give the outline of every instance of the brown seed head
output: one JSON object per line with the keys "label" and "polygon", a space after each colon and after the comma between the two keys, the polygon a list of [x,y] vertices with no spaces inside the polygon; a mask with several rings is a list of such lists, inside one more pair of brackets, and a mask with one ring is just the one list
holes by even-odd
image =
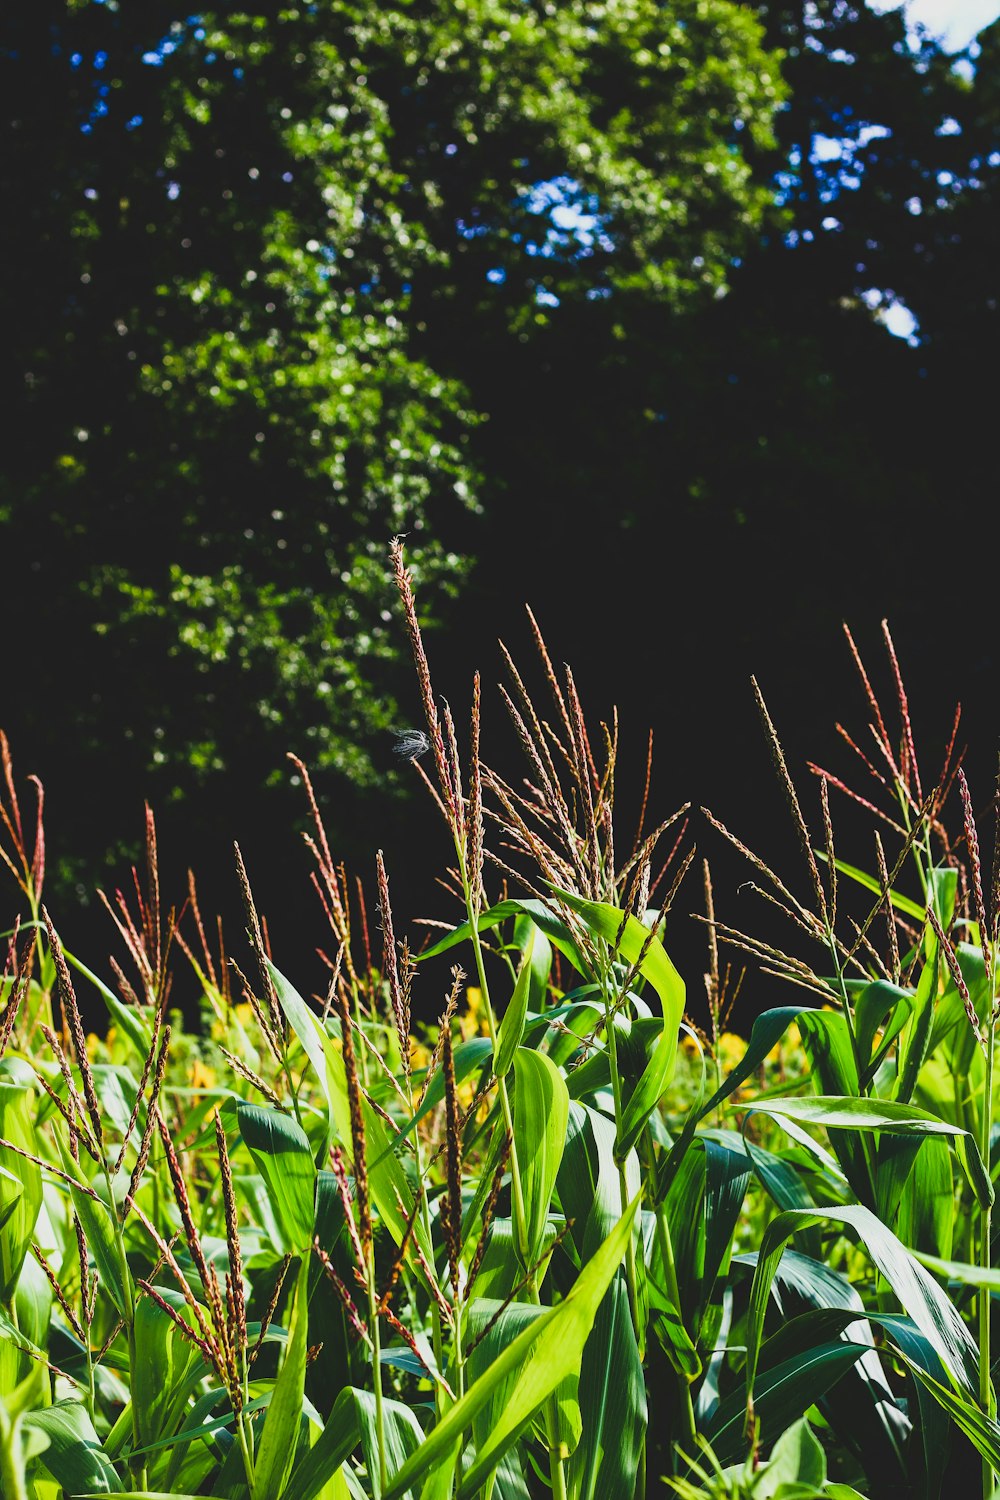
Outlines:
{"label": "brown seed head", "polygon": [[449,818],[454,819],[457,815],[457,795],[452,783],[439,717],[432,687],[429,666],[417,616],[411,576],[404,566],[402,537],[395,537],[390,546],[390,555],[397,587],[404,610],[428,733],[434,757],[441,797]]}
{"label": "brown seed head", "polygon": [[462,1244],[462,1211],[461,1174],[462,1152],[459,1110],[450,1023],[447,1017],[443,1019],[441,1035],[441,1055],[445,1089],[447,1186],[442,1215],[452,1285],[455,1296],[459,1291],[460,1263]]}
{"label": "brown seed head", "polygon": [[63,950],[47,910],[43,907],[42,912],[56,969],[58,988],[64,1016],[69,1024],[78,1066],[80,1070],[86,1104],[95,1140],[99,1145],[103,1144],[103,1124],[79,1009],[77,999]]}
{"label": "brown seed head", "polygon": [[360,1241],[364,1267],[370,1268],[372,1263],[373,1235],[367,1170],[366,1147],[362,1091],[358,1072],[353,1030],[353,1021],[346,996],[342,987],[338,987],[335,1003],[340,1021],[344,1062],[350,1113],[355,1191],[358,1209]]}
{"label": "brown seed head", "polygon": [[985,907],[978,835],[973,812],[971,797],[964,771],[959,768],[958,777],[962,805],[965,836],[971,869],[974,914],[979,928],[981,948],[984,960],[985,973],[989,982],[993,972],[990,942],[989,924]]}

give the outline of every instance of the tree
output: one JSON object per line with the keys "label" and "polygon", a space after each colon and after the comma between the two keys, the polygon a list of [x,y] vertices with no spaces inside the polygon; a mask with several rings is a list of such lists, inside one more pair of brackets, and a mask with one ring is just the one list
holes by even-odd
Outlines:
{"label": "tree", "polygon": [[678,307],[723,289],[733,256],[754,236],[770,194],[759,164],[781,87],[755,18],[730,0],[522,4],[499,0],[370,7],[335,0],[190,14],[160,0],[41,0],[4,18],[7,137],[1,176],[9,238],[3,287],[7,413],[14,439],[5,452],[0,500],[5,616],[33,690],[15,695],[20,732],[51,768],[70,722],[79,841],[99,785],[137,788],[155,768],[176,796],[249,788],[275,772],[290,741],[315,764],[364,783],[385,774],[372,760],[373,737],[392,722],[395,649],[384,579],[384,543],[405,530],[423,598],[437,613],[463,572],[452,534],[468,547],[480,483],[471,443],[480,414],[445,356],[460,341],[491,359],[542,331],[556,301],[597,311],[612,298]]}

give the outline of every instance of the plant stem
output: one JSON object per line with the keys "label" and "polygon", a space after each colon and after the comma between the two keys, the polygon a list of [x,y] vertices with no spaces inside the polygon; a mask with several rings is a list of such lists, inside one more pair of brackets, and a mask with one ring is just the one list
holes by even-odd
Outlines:
{"label": "plant stem", "polygon": [[[123,1226],[118,1214],[109,1167],[102,1150],[101,1167],[107,1191],[123,1291],[127,1302],[127,1311],[124,1318],[128,1346],[129,1368],[135,1370],[137,1363],[137,1354],[135,1340],[135,1293],[125,1249]],[[143,1446],[139,1413],[133,1400],[131,1404],[133,1442],[135,1449]],[[144,1459],[136,1471],[130,1460],[129,1468],[138,1479],[138,1489],[148,1488],[146,1463]]]}
{"label": "plant stem", "polygon": [[[651,1152],[646,1158],[650,1198],[655,1204],[655,1232],[666,1283],[666,1289],[681,1316],[681,1299],[665,1203],[655,1203],[655,1168]],[[684,1429],[684,1437],[692,1453],[697,1440],[697,1434],[690,1382],[682,1370],[676,1370],[681,1402],[681,1417]],[[646,1445],[644,1441],[641,1452],[642,1462],[645,1466]],[[640,1486],[636,1492],[639,1497],[645,1495],[645,1488]]]}
{"label": "plant stem", "polygon": [[[511,1142],[510,1163],[515,1240],[526,1271],[529,1267],[531,1248],[528,1241],[526,1208],[520,1172],[511,1106],[505,1077],[496,1079],[505,1129]],[[455,846],[474,955],[478,982],[482,995],[489,1033],[495,1056],[497,1040],[497,1030],[486,974],[478,922],[480,913],[469,882],[464,846],[456,835]],[[566,1500],[567,1493],[563,1460],[561,1454],[561,1437],[557,1398],[553,1395],[546,1404],[545,1416],[549,1447],[550,1475],[554,1500]],[[541,1300],[535,1276],[531,1276],[528,1288],[532,1300],[539,1306]]]}
{"label": "plant stem", "polygon": [[28,1500],[28,1493],[26,1489],[18,1419],[10,1419],[2,1399],[0,1399],[0,1491],[7,1500]]}
{"label": "plant stem", "polygon": [[249,1437],[247,1427],[248,1419],[244,1409],[239,1415],[236,1425],[246,1477],[251,1496],[254,1490],[254,1462],[251,1448],[252,1434],[251,1428]]}
{"label": "plant stem", "polygon": [[[979,1398],[984,1413],[988,1418],[994,1415],[994,1397],[991,1378],[991,1293],[985,1285],[980,1289],[978,1301],[979,1345]],[[990,1152],[993,1117],[993,1087],[996,1028],[993,985],[986,996],[988,1008],[984,1095],[981,1122],[981,1151],[987,1174],[990,1168]],[[991,1268],[991,1208],[988,1204],[980,1212],[980,1266],[987,1271]],[[982,1486],[983,1500],[990,1500],[994,1492],[994,1470],[985,1456],[982,1463]],[[995,972],[995,955],[992,967]]]}
{"label": "plant stem", "polygon": [[[616,1139],[621,1135],[623,1110],[614,1021],[615,1007],[608,1002],[608,970],[603,971],[601,977],[601,985],[605,1011],[605,1023],[615,1115]],[[635,1334],[640,1353],[640,1358],[644,1358],[645,1332],[640,1320],[634,1236],[630,1236],[626,1259],[626,1271],[630,1310]],[[628,1207],[629,1199],[625,1162],[618,1165],[621,1212],[625,1213]]]}
{"label": "plant stem", "polygon": [[[554,1500],[567,1500],[567,1493],[563,1462],[557,1443],[552,1441],[550,1433],[549,1459],[550,1463],[550,1478]],[[552,1398],[551,1406],[555,1408],[555,1398]]]}
{"label": "plant stem", "polygon": [[[527,1240],[527,1219],[509,1096],[505,1077],[497,1078],[498,1092],[504,1124],[511,1141],[510,1161],[515,1240],[527,1270],[530,1247]],[[464,849],[456,836],[455,846],[474,955],[478,982],[482,994],[489,1033],[495,1056],[497,1035],[496,1023],[488,986],[478,925],[479,915],[478,905],[473,897],[468,875]]]}
{"label": "plant stem", "polygon": [[[432,1244],[432,1227],[429,1204],[425,1187],[425,1169],[419,1131],[414,1131],[414,1146],[421,1203],[420,1212],[427,1245]],[[433,1349],[438,1372],[442,1372],[444,1368],[443,1339],[441,1312],[435,1297],[430,1296],[432,1324]],[[439,1383],[435,1382],[435,1404],[438,1417],[443,1416],[443,1393]],[[407,1086],[411,1115],[415,1112],[412,1085],[407,1076]]]}
{"label": "plant stem", "polygon": [[384,1492],[387,1487],[387,1474],[380,1338],[374,1259],[370,1253],[367,1266],[367,1286],[372,1345],[373,1371],[380,1492]]}
{"label": "plant stem", "polygon": [[[827,923],[826,936],[839,989],[860,1089],[862,1068],[852,1010],[843,967],[832,927]],[[869,1180],[872,1206],[876,1203],[876,1180],[875,1152],[873,1143],[865,1132],[860,1132],[860,1144]],[[870,1083],[862,1091],[865,1096],[870,1092]]]}

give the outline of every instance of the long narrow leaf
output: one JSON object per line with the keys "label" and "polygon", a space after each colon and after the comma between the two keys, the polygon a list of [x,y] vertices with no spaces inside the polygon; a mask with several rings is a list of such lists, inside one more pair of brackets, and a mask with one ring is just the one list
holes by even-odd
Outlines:
{"label": "long narrow leaf", "polygon": [[994,1198],[992,1184],[976,1143],[971,1133],[917,1107],[885,1100],[815,1095],[755,1101],[751,1110],[780,1118],[788,1118],[837,1130],[878,1131],[888,1135],[945,1136],[952,1138],[971,1185],[981,1206],[991,1206]]}
{"label": "long narrow leaf", "polygon": [[462,1480],[458,1500],[473,1496],[560,1382],[576,1372],[598,1307],[627,1248],[639,1202],[637,1197],[579,1276],[564,1300],[532,1322],[430,1432],[422,1446],[403,1466],[385,1495],[385,1500],[399,1500],[443,1454],[450,1451],[510,1372],[521,1369],[521,1375],[502,1419]]}

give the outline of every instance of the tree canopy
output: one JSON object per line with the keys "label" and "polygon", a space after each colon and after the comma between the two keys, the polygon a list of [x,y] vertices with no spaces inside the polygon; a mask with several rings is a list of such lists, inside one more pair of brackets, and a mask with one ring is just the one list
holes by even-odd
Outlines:
{"label": "tree canopy", "polygon": [[[723,636],[758,640],[795,610],[806,641],[845,609],[844,588],[817,588],[817,577],[843,573],[858,526],[872,545],[850,574],[856,598],[868,598],[882,552],[902,534],[901,567],[916,566],[906,522],[937,526],[953,452],[947,423],[964,423],[968,505],[988,479],[986,394],[968,361],[990,347],[996,316],[997,28],[962,67],[929,40],[908,41],[901,17],[834,0],[744,6],[727,0],[590,0],[263,4],[188,13],[160,0],[40,0],[7,11],[4,31],[5,405],[10,434],[0,470],[5,629],[26,684],[8,697],[6,728],[64,782],[74,810],[69,842],[94,857],[99,789],[183,799],[204,818],[279,774],[287,747],[354,787],[390,779],[380,733],[398,720],[398,647],[383,563],[388,536],[405,531],[423,606],[438,617],[464,586],[464,626],[441,643],[457,663],[504,596],[553,601],[594,661],[621,657],[594,557],[628,594],[640,679],[681,620],[681,686],[688,692]],[[898,300],[919,320],[915,348],[888,337],[877,317]],[[776,555],[795,556],[779,609]]]}

